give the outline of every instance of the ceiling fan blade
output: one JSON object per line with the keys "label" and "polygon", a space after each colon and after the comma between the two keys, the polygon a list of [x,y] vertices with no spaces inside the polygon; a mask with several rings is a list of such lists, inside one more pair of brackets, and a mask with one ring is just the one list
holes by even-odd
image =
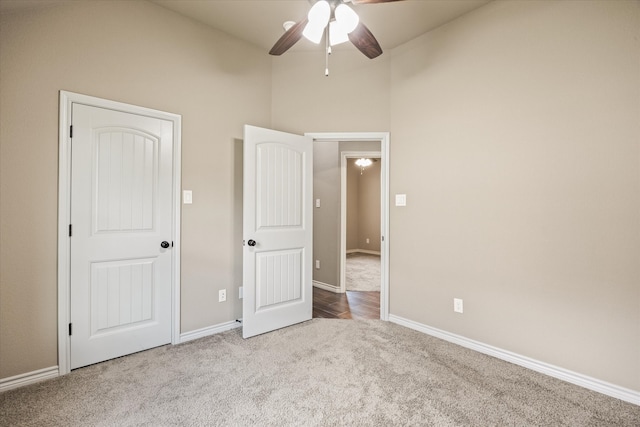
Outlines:
{"label": "ceiling fan blade", "polygon": [[390,2],[401,1],[403,0],[352,0],[350,1],[354,4],[366,4],[383,3]]}
{"label": "ceiling fan blade", "polygon": [[349,39],[355,46],[359,50],[366,56],[371,59],[375,58],[383,53],[382,49],[376,39],[368,28],[361,22],[360,22],[356,28],[349,35]]}
{"label": "ceiling fan blade", "polygon": [[302,36],[303,31],[305,27],[308,22],[308,18],[306,18],[301,21],[295,24],[284,33],[281,37],[274,45],[269,52],[269,54],[278,56],[282,54],[292,47],[295,43],[299,41]]}

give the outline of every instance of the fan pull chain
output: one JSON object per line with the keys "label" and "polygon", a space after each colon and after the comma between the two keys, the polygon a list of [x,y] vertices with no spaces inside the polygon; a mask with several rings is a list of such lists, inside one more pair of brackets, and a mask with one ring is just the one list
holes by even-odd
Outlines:
{"label": "fan pull chain", "polygon": [[325,56],[325,76],[329,77],[329,56],[331,53],[331,48],[329,40],[329,36],[328,25],[325,31],[326,35],[325,39],[326,43]]}

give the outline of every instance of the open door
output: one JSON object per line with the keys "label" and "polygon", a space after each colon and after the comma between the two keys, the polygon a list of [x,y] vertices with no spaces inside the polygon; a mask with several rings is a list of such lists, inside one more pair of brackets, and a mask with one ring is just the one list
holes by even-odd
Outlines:
{"label": "open door", "polygon": [[243,337],[246,338],[312,319],[312,176],[312,138],[246,125],[244,129],[243,264]]}

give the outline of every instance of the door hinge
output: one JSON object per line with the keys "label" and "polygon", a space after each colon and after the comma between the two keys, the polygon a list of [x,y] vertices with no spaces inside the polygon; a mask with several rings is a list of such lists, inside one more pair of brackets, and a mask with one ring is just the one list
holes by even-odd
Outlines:
{"label": "door hinge", "polygon": [[384,236],[381,236],[381,241],[385,242],[384,241]]}
{"label": "door hinge", "polygon": [[73,335],[72,334],[72,323],[69,323],[68,327],[69,329],[69,336]]}
{"label": "door hinge", "polygon": [[71,125],[70,128],[70,138],[73,138],[73,125]]}
{"label": "door hinge", "polygon": [[69,237],[73,236],[72,235],[72,224],[69,224]]}

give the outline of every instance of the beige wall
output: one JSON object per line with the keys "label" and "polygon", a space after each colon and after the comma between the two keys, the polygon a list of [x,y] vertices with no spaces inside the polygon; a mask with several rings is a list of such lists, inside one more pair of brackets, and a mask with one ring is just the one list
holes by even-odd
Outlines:
{"label": "beige wall", "polygon": [[357,249],[380,252],[381,208],[380,189],[381,165],[381,161],[371,163],[372,165],[366,168],[363,174],[358,173],[358,235]]}
{"label": "beige wall", "polygon": [[347,205],[346,212],[346,249],[351,250],[358,249],[359,239],[359,229],[358,225],[359,215],[359,185],[360,183],[358,178],[359,172],[358,168],[354,165],[355,159],[349,159],[347,162],[346,179],[347,177],[346,194],[346,201]]}
{"label": "beige wall", "polygon": [[292,51],[273,59],[272,104],[272,124],[274,128],[294,133],[315,132],[372,132],[389,130],[389,90],[390,72],[389,63],[390,55],[386,54],[371,61],[355,49],[348,50],[336,49],[331,56],[330,68],[331,72],[329,77],[324,77],[324,56],[322,51]]}
{"label": "beige wall", "polygon": [[[407,193],[407,207],[391,207],[391,313],[408,319],[635,390],[640,388],[640,3],[619,1],[561,2],[498,2],[493,2],[392,52],[391,107],[391,193]],[[452,312],[453,297],[464,298],[464,315]]]}
{"label": "beige wall", "polygon": [[339,252],[340,230],[340,170],[338,166],[339,152],[339,143],[335,141],[315,141],[314,146],[314,200],[320,199],[321,203],[320,209],[314,206],[313,227],[313,259],[320,261],[320,269],[316,269],[314,261],[313,280],[337,287],[339,286],[340,250]]}
{"label": "beige wall", "polygon": [[[194,204],[184,206],[182,216],[182,332],[190,331],[241,317],[237,288],[241,281],[241,265],[237,260],[242,205],[238,201],[238,157],[243,152],[238,148],[244,122],[269,127],[271,98],[271,59],[265,53],[151,3],[135,2],[75,2],[1,15],[0,25],[0,186],[0,378],[57,365],[57,225],[58,93],[61,89],[176,113],[183,115],[182,150],[182,180],[184,189],[193,190]],[[226,303],[217,303],[217,291],[225,287],[231,296]]]}

